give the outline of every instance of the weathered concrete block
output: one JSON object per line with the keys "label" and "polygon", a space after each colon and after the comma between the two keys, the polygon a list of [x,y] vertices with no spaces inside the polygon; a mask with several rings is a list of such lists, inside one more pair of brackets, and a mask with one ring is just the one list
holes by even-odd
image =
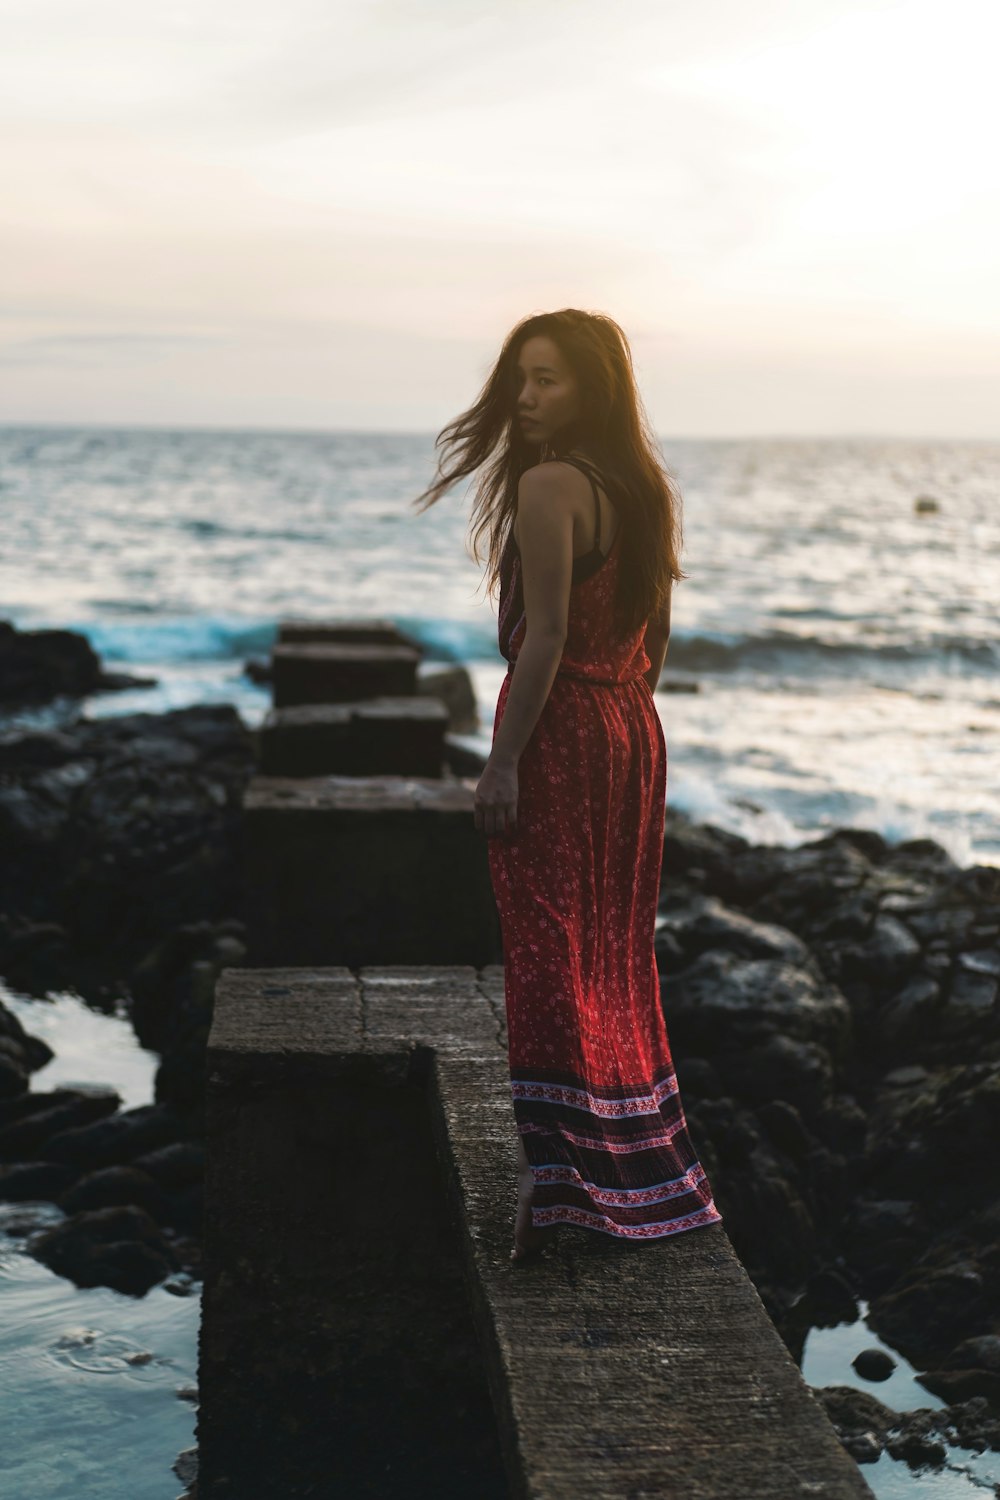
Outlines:
{"label": "weathered concrete block", "polygon": [[424,645],[400,629],[390,620],[341,618],[324,620],[288,618],[279,623],[277,641],[281,644],[329,643],[390,645],[411,647],[423,655]]}
{"label": "weathered concrete block", "polygon": [[199,1353],[199,1495],[202,1500],[269,1500],[273,1497],[434,1495],[442,1500],[637,1500],[806,1500],[871,1500],[871,1491],[802,1377],[719,1223],[633,1246],[564,1226],[557,1252],[518,1269],[508,1262],[516,1197],[515,1131],[502,1027],[504,971],[499,967],[397,965],[330,970],[225,970],[218,980],[207,1057],[207,1142],[203,1309]]}
{"label": "weathered concrete block", "polygon": [[431,697],[414,696],[408,697],[381,697],[345,704],[306,704],[269,711],[261,727],[259,741],[261,770],[268,775],[311,776],[328,773],[346,775],[413,775],[438,778],[442,773],[448,710],[442,702]]}
{"label": "weathered concrete block", "polygon": [[473,824],[474,779],[330,776],[307,778],[254,777],[244,798],[243,861],[246,919],[249,925],[251,962],[263,964],[458,963],[493,963],[499,959],[502,945],[484,835]]}
{"label": "weathered concrete block", "polygon": [[[502,1458],[464,1285],[459,1244],[449,1217],[433,1146],[427,1103],[427,1052],[393,1037],[365,1041],[368,996],[357,976],[336,972],[225,970],[218,980],[207,1057],[207,1141],[202,1318],[199,1341],[199,1500],[319,1500],[323,1497],[435,1496],[435,1500],[507,1500]],[[454,1028],[475,972],[434,971],[446,988],[437,1033]],[[392,1010],[408,993],[405,973],[396,1002],[384,981],[373,1003]]]}
{"label": "weathered concrete block", "polygon": [[439,699],[447,705],[449,716],[449,730],[456,733],[473,733],[479,728],[479,716],[477,700],[470,673],[465,666],[458,664],[432,666],[424,664],[417,678],[417,692]]}
{"label": "weathered concrete block", "polygon": [[414,694],[420,653],[412,647],[379,644],[325,643],[275,645],[271,653],[273,700],[276,707],[308,703],[337,703],[384,695],[401,696]]}
{"label": "weathered concrete block", "polygon": [[456,776],[478,780],[488,760],[488,752],[477,744],[472,743],[461,736],[449,733],[445,737],[444,759],[448,769]]}

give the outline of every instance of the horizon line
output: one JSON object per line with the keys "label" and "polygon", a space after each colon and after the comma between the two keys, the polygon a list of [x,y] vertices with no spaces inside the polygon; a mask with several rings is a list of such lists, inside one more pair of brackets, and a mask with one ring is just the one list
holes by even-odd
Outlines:
{"label": "horizon line", "polygon": [[[279,436],[435,437],[441,429],[385,426],[373,427],[276,427],[254,424],[240,426],[209,424],[172,423],[88,422],[64,420],[38,421],[0,420],[0,432],[16,430],[65,430],[149,433],[189,433]],[[751,432],[698,434],[672,433],[653,433],[658,441],[685,442],[736,442],[757,441],[790,442],[918,442],[1000,445],[1000,436],[975,436],[948,434],[831,431],[810,433]]]}

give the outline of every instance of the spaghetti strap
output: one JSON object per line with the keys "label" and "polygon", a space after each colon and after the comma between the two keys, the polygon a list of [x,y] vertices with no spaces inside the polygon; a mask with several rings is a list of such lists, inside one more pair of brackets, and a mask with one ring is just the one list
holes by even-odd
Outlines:
{"label": "spaghetti strap", "polygon": [[561,456],[559,461],[564,462],[578,468],[587,475],[594,495],[595,513],[595,529],[594,544],[590,552],[600,552],[600,535],[601,513],[599,491],[589,464],[587,461],[574,456]]}

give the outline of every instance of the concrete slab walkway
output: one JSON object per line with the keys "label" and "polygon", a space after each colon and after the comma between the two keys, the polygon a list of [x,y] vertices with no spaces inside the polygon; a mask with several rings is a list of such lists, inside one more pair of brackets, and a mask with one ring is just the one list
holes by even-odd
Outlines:
{"label": "concrete slab walkway", "polygon": [[[202,1495],[512,1496],[525,1500],[847,1500],[872,1494],[812,1395],[719,1224],[634,1246],[568,1227],[541,1261],[513,1268],[510,1261],[516,1166],[500,966],[224,970],[208,1049],[208,1161],[198,1491]],[[279,1352],[274,1329],[309,1327],[309,1365],[323,1399],[304,1399],[302,1379],[279,1378],[305,1356],[293,1347]],[[315,1162],[326,1162],[326,1202],[299,1201],[316,1186]],[[303,1170],[301,1140],[326,1143]]]}

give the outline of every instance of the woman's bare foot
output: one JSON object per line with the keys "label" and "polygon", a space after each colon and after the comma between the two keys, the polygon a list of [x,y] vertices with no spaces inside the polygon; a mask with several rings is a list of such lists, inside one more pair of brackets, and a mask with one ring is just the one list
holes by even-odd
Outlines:
{"label": "woman's bare foot", "polygon": [[558,1226],[532,1227],[531,1208],[534,1185],[533,1175],[524,1152],[523,1145],[519,1134],[518,1139],[519,1170],[518,1175],[518,1200],[514,1236],[514,1245],[510,1255],[511,1262],[518,1262],[537,1256],[544,1246],[552,1241],[557,1233]]}

